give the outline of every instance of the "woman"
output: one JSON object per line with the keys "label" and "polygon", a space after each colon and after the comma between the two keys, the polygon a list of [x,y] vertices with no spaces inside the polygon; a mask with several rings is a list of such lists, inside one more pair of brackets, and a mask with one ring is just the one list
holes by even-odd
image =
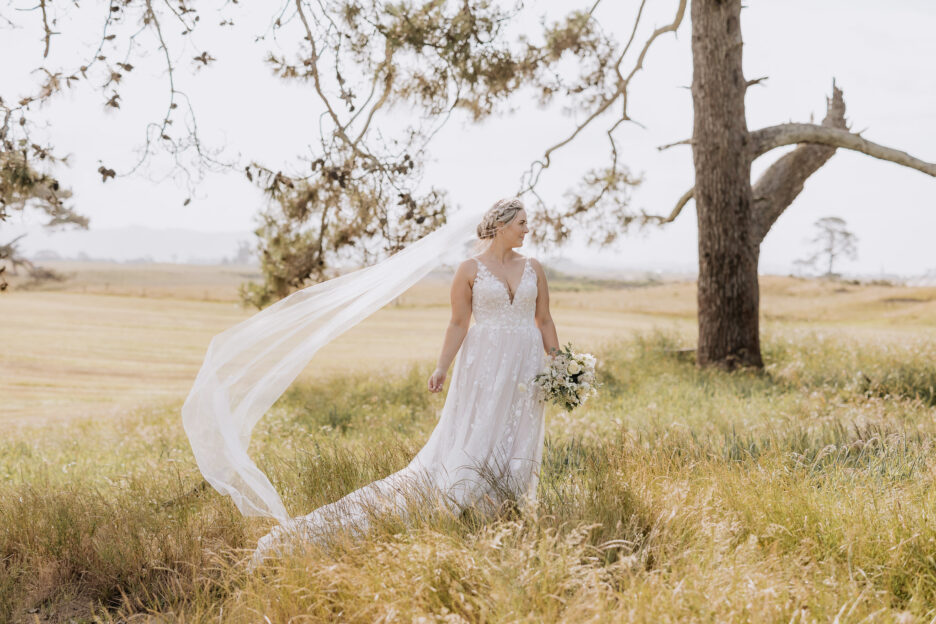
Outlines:
{"label": "woman", "polygon": [[[373,511],[392,511],[405,517],[416,499],[431,493],[456,512],[471,506],[490,513],[506,498],[515,497],[524,505],[535,501],[544,436],[544,404],[531,379],[544,368],[544,354],[559,350],[559,341],[549,310],[546,276],[538,261],[516,253],[528,231],[525,209],[518,198],[499,200],[484,216],[476,231],[480,241],[488,244],[482,254],[460,263],[451,286],[452,313],[437,367],[428,380],[428,391],[441,392],[450,363],[455,359],[453,378],[437,425],[416,457],[404,469],[363,487],[330,504],[277,526],[259,542],[253,561],[254,566],[267,556],[281,551],[289,540],[317,540],[339,526],[363,532]],[[477,321],[468,327],[472,313]]]}

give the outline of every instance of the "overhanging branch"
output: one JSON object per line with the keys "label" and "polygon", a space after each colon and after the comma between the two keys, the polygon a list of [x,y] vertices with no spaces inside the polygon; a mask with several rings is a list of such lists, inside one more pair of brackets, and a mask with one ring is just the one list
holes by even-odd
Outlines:
{"label": "overhanging branch", "polygon": [[879,159],[890,161],[922,172],[936,178],[936,163],[929,163],[899,150],[887,147],[867,140],[857,134],[841,129],[822,126],[813,124],[789,123],[765,128],[751,132],[750,146],[752,159],[756,158],[775,148],[800,143],[815,143],[857,151]]}

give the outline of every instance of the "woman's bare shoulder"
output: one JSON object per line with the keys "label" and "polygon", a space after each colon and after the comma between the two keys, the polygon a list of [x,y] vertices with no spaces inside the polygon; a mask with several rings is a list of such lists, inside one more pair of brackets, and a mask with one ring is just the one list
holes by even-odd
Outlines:
{"label": "woman's bare shoulder", "polygon": [[456,277],[460,277],[466,279],[470,282],[473,281],[477,271],[477,263],[474,257],[469,257],[460,263],[456,270]]}

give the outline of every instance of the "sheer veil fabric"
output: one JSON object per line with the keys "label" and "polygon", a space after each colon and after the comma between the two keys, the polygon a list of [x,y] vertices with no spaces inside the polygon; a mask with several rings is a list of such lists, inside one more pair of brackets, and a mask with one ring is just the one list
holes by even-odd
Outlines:
{"label": "sheer veil fabric", "polygon": [[485,516],[493,516],[507,501],[522,509],[536,504],[545,428],[543,394],[532,381],[546,363],[542,335],[535,321],[538,279],[529,257],[525,258],[521,278],[512,297],[505,282],[494,275],[478,257],[471,299],[474,323],[470,326],[457,353],[447,394],[437,423],[423,447],[408,464],[396,472],[362,486],[335,501],[274,527],[267,535],[261,538],[247,568],[252,570],[270,556],[285,555],[303,543],[328,544],[335,533],[349,531],[355,538],[365,536],[375,517],[389,516],[410,526],[427,511],[430,516],[438,510],[458,516],[469,507]]}
{"label": "sheer veil fabric", "polygon": [[247,453],[253,429],[259,420],[309,363],[319,349],[399,296],[443,262],[462,259],[464,246],[476,237],[476,228],[484,209],[464,209],[448,217],[444,225],[381,262],[299,290],[242,322],[215,336],[209,344],[205,358],[182,409],[182,421],[199,468],[210,485],[223,494],[229,495],[242,513],[249,516],[270,516],[285,524],[290,518],[281,499],[268,478],[256,465]]}

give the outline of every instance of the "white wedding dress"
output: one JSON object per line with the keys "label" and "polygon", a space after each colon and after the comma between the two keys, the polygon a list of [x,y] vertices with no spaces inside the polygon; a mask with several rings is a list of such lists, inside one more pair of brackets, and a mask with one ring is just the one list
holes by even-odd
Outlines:
{"label": "white wedding dress", "polygon": [[496,508],[508,493],[522,504],[535,503],[544,438],[544,405],[541,391],[531,380],[546,366],[542,336],[534,321],[538,277],[527,258],[512,302],[506,284],[487,269],[483,262],[474,257],[478,270],[472,287],[472,312],[474,319],[456,356],[451,382],[439,420],[427,442],[405,468],[354,491],[340,499],[278,526],[260,540],[251,565],[256,565],[266,557],[286,550],[291,540],[319,540],[338,527],[360,532],[367,530],[371,511],[391,511],[407,519],[407,505],[429,494],[432,500],[441,500],[455,513],[472,506],[486,514]]}

